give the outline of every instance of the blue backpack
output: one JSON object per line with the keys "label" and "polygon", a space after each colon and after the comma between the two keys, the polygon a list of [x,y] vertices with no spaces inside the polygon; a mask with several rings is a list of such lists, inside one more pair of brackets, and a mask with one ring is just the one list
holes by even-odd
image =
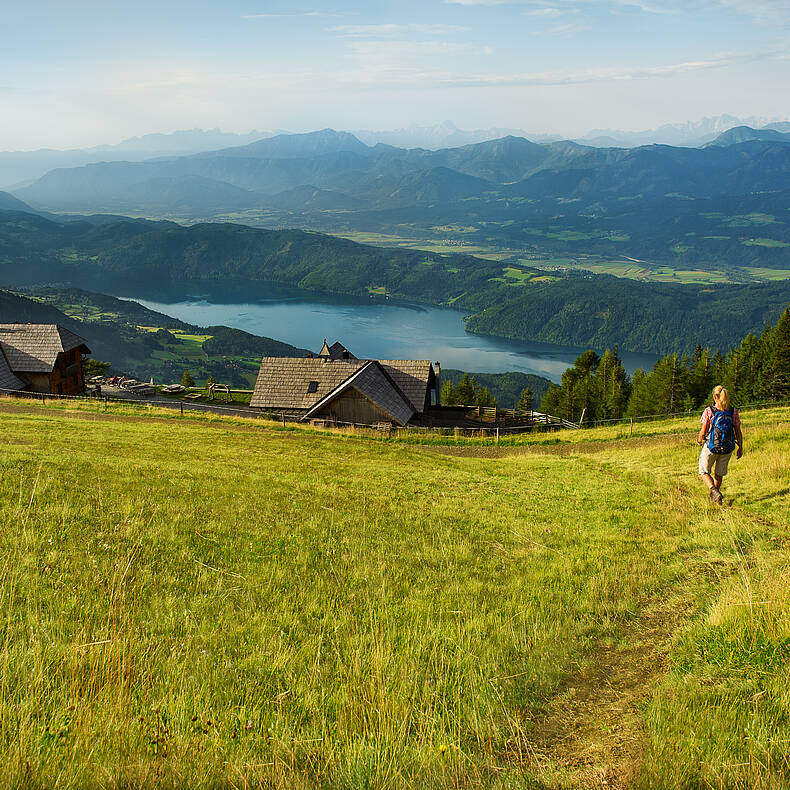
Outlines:
{"label": "blue backpack", "polygon": [[716,454],[727,454],[732,452],[735,448],[735,440],[733,420],[733,409],[725,410],[718,410],[714,409],[712,418],[710,431],[708,435],[708,448],[711,453]]}

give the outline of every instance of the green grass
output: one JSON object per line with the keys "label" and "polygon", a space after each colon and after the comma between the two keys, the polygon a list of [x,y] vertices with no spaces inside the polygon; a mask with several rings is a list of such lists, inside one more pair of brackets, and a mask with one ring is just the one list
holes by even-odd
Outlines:
{"label": "green grass", "polygon": [[772,248],[785,248],[790,247],[790,243],[784,242],[778,240],[766,238],[757,238],[753,239],[743,240],[741,243],[746,246],[758,246]]}
{"label": "green grass", "polygon": [[749,267],[748,270],[754,277],[770,281],[778,281],[790,279],[790,270],[782,269],[772,269],[756,267]]}
{"label": "green grass", "polygon": [[[625,426],[522,438],[508,455],[485,457],[498,448],[468,446],[458,458],[424,448],[302,428],[282,430],[260,421],[179,415],[118,405],[106,418],[94,405],[47,407],[0,404],[0,536],[4,559],[0,576],[3,622],[0,656],[0,760],[6,785],[66,787],[591,787],[572,740],[547,742],[543,723],[598,665],[613,689],[626,692],[606,669],[640,634],[646,613],[669,605],[678,623],[666,629],[673,646],[666,666],[644,654],[649,673],[645,699],[632,707],[637,729],[621,733],[641,746],[635,782],[644,787],[781,787],[786,777],[790,703],[784,657],[790,631],[786,539],[790,409],[743,413],[748,453],[732,466],[725,490],[734,505],[717,510],[706,503],[695,473],[694,418],[639,424],[631,441]],[[573,738],[596,744],[616,772],[624,767],[609,742],[629,718],[619,709],[591,708]]]}

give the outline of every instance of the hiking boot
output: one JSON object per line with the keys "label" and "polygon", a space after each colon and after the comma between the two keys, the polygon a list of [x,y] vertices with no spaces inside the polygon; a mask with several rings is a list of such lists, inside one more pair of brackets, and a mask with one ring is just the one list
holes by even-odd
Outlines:
{"label": "hiking boot", "polygon": [[710,489],[709,493],[709,497],[712,503],[719,504],[723,504],[723,497],[719,490],[715,486]]}

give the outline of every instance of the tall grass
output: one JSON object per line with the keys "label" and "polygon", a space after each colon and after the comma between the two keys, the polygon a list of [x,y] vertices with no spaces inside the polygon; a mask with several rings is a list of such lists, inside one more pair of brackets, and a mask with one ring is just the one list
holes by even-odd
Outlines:
{"label": "tall grass", "polygon": [[[677,470],[693,462],[693,450],[672,438],[657,446],[611,444],[581,456],[523,455],[497,460],[446,457],[407,447],[306,431],[251,430],[241,421],[160,420],[94,421],[44,409],[0,414],[0,765],[9,785],[75,787],[536,787],[557,769],[536,760],[530,732],[561,683],[595,658],[598,645],[624,639],[646,605],[668,595],[687,595],[690,626],[678,643],[675,666],[646,711],[651,744],[646,770],[665,787],[674,779],[706,781],[729,760],[741,761],[741,750],[725,746],[731,719],[744,720],[752,699],[735,695],[726,715],[705,717],[715,736],[687,739],[686,724],[706,710],[694,684],[734,639],[750,667],[757,644],[766,645],[758,681],[775,690],[786,676],[773,648],[786,629],[786,583],[775,545],[781,531],[732,509],[724,515],[678,489]],[[761,459],[781,472],[786,428],[768,428],[732,476],[732,489],[757,519],[785,518],[775,499],[745,500]],[[731,776],[772,782],[782,775],[776,746],[770,759]],[[766,692],[762,729],[781,733],[781,697]],[[698,754],[707,756],[679,775],[672,754]],[[712,633],[725,647],[705,652]],[[753,606],[741,607],[748,586]]]}

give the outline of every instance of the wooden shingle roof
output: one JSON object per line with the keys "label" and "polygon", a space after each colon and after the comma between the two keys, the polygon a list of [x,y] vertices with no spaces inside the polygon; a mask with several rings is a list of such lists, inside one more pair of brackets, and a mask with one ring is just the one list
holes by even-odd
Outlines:
{"label": "wooden shingle roof", "polygon": [[325,337],[321,350],[318,352],[318,356],[323,357],[327,356],[336,359],[357,359],[357,357],[348,350],[344,345],[337,341],[330,346],[329,346]]}
{"label": "wooden shingle roof", "polygon": [[427,360],[359,360],[339,342],[330,345],[325,340],[318,357],[298,358],[266,357],[262,360],[250,406],[275,410],[311,410],[330,396],[334,398],[344,391],[351,376],[358,376],[354,385],[367,397],[393,416],[396,421],[409,420],[415,413],[423,413],[428,402],[433,370],[431,362]]}
{"label": "wooden shingle roof", "polygon": [[65,328],[55,324],[0,324],[0,341],[10,369],[16,373],[49,373],[53,370],[59,354],[80,347],[83,353],[91,353],[84,339]]}
{"label": "wooden shingle roof", "polygon": [[27,385],[18,377],[11,370],[1,346],[0,347],[0,391],[18,391],[24,389]]}
{"label": "wooden shingle roof", "polygon": [[314,405],[304,417],[308,418],[350,389],[355,389],[389,415],[395,421],[405,426],[414,415],[415,410],[378,361],[368,361],[360,367],[348,378]]}
{"label": "wooden shingle roof", "polygon": [[263,357],[250,405],[258,408],[310,409],[320,400],[335,389],[366,363],[361,360],[322,358],[297,358]]}
{"label": "wooden shingle roof", "polygon": [[379,360],[382,366],[406,397],[416,412],[420,413],[424,412],[432,365],[429,360]]}

